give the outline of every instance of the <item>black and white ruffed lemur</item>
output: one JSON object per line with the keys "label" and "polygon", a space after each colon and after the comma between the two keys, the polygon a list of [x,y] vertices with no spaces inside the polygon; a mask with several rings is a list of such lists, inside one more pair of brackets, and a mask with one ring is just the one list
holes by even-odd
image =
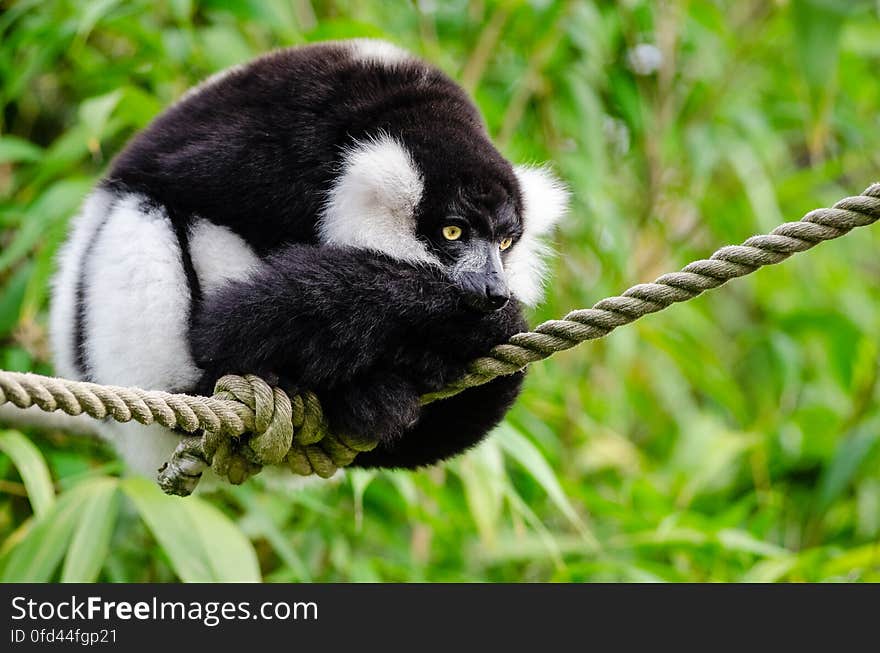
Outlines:
{"label": "black and white ruffed lemur", "polygon": [[[540,299],[546,249],[542,241],[566,209],[567,192],[545,168],[514,167],[493,147],[477,109],[463,90],[441,71],[386,42],[360,39],[281,50],[216,75],[187,93],[126,146],[75,219],[54,279],[50,331],[58,375],[100,383],[209,394],[216,379],[226,373],[252,373],[280,380],[283,387],[316,391],[332,430],[377,436],[379,447],[356,458],[359,466],[415,467],[446,459],[478,443],[502,418],[521,389],[521,373],[420,408],[419,398],[461,375],[469,361],[526,327],[520,306]],[[169,457],[181,435],[161,427],[107,423],[101,427],[132,468],[151,475]]]}

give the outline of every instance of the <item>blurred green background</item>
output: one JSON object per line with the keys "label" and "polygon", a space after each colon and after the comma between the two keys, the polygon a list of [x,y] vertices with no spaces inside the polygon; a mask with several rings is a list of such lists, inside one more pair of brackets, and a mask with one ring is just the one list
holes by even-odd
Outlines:
{"label": "blurred green background", "polygon": [[[880,581],[880,283],[880,228],[856,233],[531,368],[524,396],[490,442],[449,465],[416,473],[358,473],[293,489],[266,477],[189,501],[165,498],[145,479],[121,479],[119,465],[105,445],[61,433],[0,432],[0,579],[136,581],[255,579],[270,581]],[[45,330],[47,287],[54,252],[78,203],[127,139],[191,85],[211,73],[279,46],[354,36],[385,37],[437,63],[473,93],[501,150],[516,162],[550,161],[573,189],[574,207],[559,233],[548,300],[530,316],[533,322],[561,315],[781,223],[860,191],[880,175],[880,3],[873,1],[586,2],[222,0],[151,2],[41,0],[1,3],[0,30],[0,369],[51,372]]]}

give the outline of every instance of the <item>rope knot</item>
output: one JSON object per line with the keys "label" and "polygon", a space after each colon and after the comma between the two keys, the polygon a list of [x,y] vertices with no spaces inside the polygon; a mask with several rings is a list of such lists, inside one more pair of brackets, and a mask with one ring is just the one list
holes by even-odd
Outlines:
{"label": "rope knot", "polygon": [[330,432],[319,401],[316,395],[309,390],[294,397],[292,402],[293,410],[294,443],[285,457],[291,472],[304,476],[315,474],[322,478],[329,478],[341,467],[349,465],[359,452],[372,450],[378,444],[372,438],[336,435]]}
{"label": "rope knot", "polygon": [[274,388],[255,375],[240,376],[226,375],[216,382],[213,399],[238,402],[243,408],[240,414],[243,420],[246,432],[238,437],[221,429],[204,429],[202,448],[205,459],[215,473],[235,484],[240,484],[260,471],[263,466],[278,464],[283,460],[293,441],[292,407],[290,398],[280,388]]}
{"label": "rope knot", "polygon": [[272,387],[259,377],[252,375],[227,375],[218,380],[212,399],[234,405],[245,431],[220,427],[203,426],[201,438],[185,438],[168,467],[159,475],[167,478],[163,488],[177,475],[189,479],[172,493],[189,494],[202,470],[192,461],[200,459],[218,475],[233,484],[240,484],[260,471],[263,466],[287,463],[290,470],[305,477],[314,474],[328,479],[340,468],[351,464],[359,452],[368,451],[377,445],[372,438],[336,435],[330,432],[318,398],[312,391],[305,391],[290,397],[280,388]]}
{"label": "rope knot", "polygon": [[253,463],[261,465],[272,465],[280,463],[290,448],[293,441],[294,427],[292,401],[282,389],[269,386],[265,381],[254,375],[239,376],[227,375],[219,379],[215,387],[214,399],[235,400],[249,408],[253,416],[253,420],[246,420],[245,425],[249,435],[246,439],[246,454]]}

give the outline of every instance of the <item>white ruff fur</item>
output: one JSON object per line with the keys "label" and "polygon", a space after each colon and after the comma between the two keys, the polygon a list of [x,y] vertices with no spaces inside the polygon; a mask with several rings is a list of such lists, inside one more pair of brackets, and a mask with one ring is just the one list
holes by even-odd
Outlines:
{"label": "white ruff fur", "polygon": [[511,292],[526,305],[533,306],[541,301],[547,268],[546,259],[552,252],[545,239],[568,209],[569,193],[565,187],[546,167],[516,166],[515,172],[519,182],[524,206],[523,223],[524,233],[506,257],[505,270]]}
{"label": "white ruff fur", "polygon": [[164,211],[154,208],[144,211],[140,206],[140,196],[126,195],[118,200],[100,231],[85,266],[85,346],[88,365],[96,383],[130,385],[153,389],[189,388],[199,377],[200,372],[190,356],[187,340],[190,293],[183,267],[179,245],[171,224]]}
{"label": "white ruff fur", "polygon": [[211,293],[222,287],[227,281],[244,279],[260,267],[260,260],[254,251],[243,238],[226,227],[214,224],[205,219],[198,219],[189,227],[189,247],[194,268],[202,289],[206,295]]}
{"label": "white ruff fur", "polygon": [[[190,296],[176,236],[166,215],[158,209],[142,210],[138,196],[128,195],[118,200],[100,231],[85,266],[85,340],[86,358],[93,380],[99,383],[168,390],[189,387],[201,374],[188,352],[187,336]],[[102,435],[111,442],[132,470],[154,479],[158,468],[171,454],[181,437],[160,426],[106,422],[98,427]]]}
{"label": "white ruff fur", "polygon": [[[77,310],[77,288],[83,267],[86,360],[94,382],[154,389],[172,390],[189,387],[201,374],[190,355],[187,340],[190,294],[182,263],[178,241],[167,215],[160,208],[142,209],[140,196],[127,195],[114,199],[114,194],[98,189],[89,197],[79,215],[72,221],[71,236],[58,255],[58,270],[53,281],[53,299],[50,317],[51,335],[57,374],[75,379],[79,376],[75,367],[74,332]],[[242,238],[226,228],[201,219],[194,222],[189,232],[193,266],[205,293],[213,292],[229,280],[244,278],[260,265],[259,259]],[[101,436],[111,442],[132,470],[154,479],[158,468],[168,459],[181,437],[159,425],[121,424],[109,421],[94,423]],[[93,245],[87,261],[83,258],[89,243]]]}
{"label": "white ruff fur", "polygon": [[339,42],[350,48],[358,59],[371,63],[376,62],[391,65],[412,59],[412,55],[405,50],[389,42],[380,39],[360,38]]}
{"label": "white ruff fur", "polygon": [[76,356],[74,341],[74,328],[77,312],[77,290],[82,258],[89,244],[93,240],[98,227],[105,217],[114,196],[98,188],[86,200],[78,215],[71,220],[68,238],[57,254],[56,262],[57,270],[51,282],[51,308],[49,318],[49,334],[56,372],[60,376],[73,379],[80,378],[75,364]]}
{"label": "white ruff fur", "polygon": [[436,259],[416,237],[414,213],[423,193],[423,178],[404,145],[387,136],[380,137],[361,143],[346,152],[338,179],[331,189],[320,219],[319,230],[323,242],[331,245],[356,247],[381,252],[402,261],[436,263]]}

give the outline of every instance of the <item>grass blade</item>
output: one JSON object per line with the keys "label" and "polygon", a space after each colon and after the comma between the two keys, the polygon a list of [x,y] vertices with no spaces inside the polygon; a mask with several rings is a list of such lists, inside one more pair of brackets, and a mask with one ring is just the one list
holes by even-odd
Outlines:
{"label": "grass blade", "polygon": [[122,489],[135,505],[150,530],[168,557],[172,567],[183,582],[225,582],[260,581],[260,575],[253,547],[230,520],[218,510],[197,497],[182,499],[164,495],[154,483],[142,477],[132,477],[121,482]]}
{"label": "grass blade", "polygon": [[214,578],[199,537],[192,527],[189,515],[183,504],[185,500],[164,495],[155,484],[142,477],[133,477],[122,480],[120,488],[135,505],[141,517],[168,557],[174,571],[183,582],[212,582]]}
{"label": "grass blade", "polygon": [[233,522],[217,508],[198,497],[192,497],[184,502],[184,507],[190,518],[192,526],[199,537],[205,553],[205,558],[216,582],[260,582],[261,576],[256,554],[252,545]]}
{"label": "grass blade", "polygon": [[104,478],[95,482],[95,487],[84,509],[75,531],[63,565],[61,578],[61,582],[95,582],[99,574],[105,560],[115,525],[119,507],[118,480],[114,478]]}
{"label": "grass blade", "polygon": [[42,455],[33,443],[18,431],[2,431],[0,435],[0,450],[10,457],[24,483],[33,510],[37,518],[42,518],[53,506],[55,499],[55,495],[50,473],[46,462]]}
{"label": "grass blade", "polygon": [[101,485],[107,479],[96,479],[85,482],[62,494],[55,503],[54,507],[35,523],[24,538],[9,552],[2,562],[3,573],[0,579],[3,583],[16,582],[48,582],[52,579],[67,550],[74,530],[91,498],[101,490]]}
{"label": "grass blade", "polygon": [[521,465],[544,490],[552,501],[578,532],[594,546],[599,545],[585,523],[577,513],[561,486],[552,469],[538,449],[521,433],[505,421],[496,431],[496,437],[504,451]]}

